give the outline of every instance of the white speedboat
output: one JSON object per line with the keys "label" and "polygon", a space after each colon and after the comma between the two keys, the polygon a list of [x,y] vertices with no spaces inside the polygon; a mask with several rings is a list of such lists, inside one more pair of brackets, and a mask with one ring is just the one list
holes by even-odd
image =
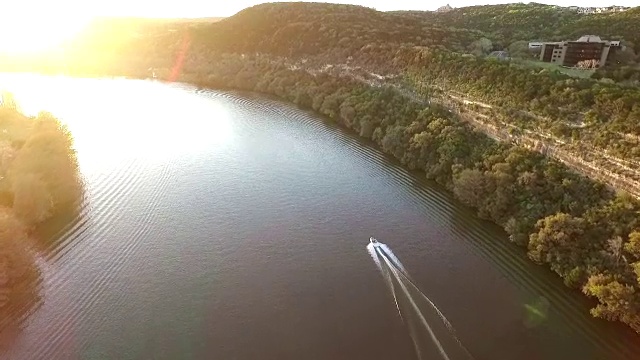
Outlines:
{"label": "white speedboat", "polygon": [[375,244],[373,245],[377,245],[379,244],[377,240],[375,238],[371,237],[370,238],[370,243]]}

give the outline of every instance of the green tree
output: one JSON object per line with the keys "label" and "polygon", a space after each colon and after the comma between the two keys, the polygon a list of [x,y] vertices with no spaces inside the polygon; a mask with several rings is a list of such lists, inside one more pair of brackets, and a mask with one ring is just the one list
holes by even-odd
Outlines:
{"label": "green tree", "polygon": [[623,66],[626,65],[632,65],[636,63],[638,57],[635,52],[634,49],[628,46],[623,46],[620,50],[616,51],[612,57],[613,62],[617,65]]}
{"label": "green tree", "polygon": [[[14,189],[22,189],[20,182],[24,179],[28,179],[29,184],[37,183],[46,187],[46,191],[40,194],[49,194],[54,208],[74,203],[81,197],[82,189],[81,182],[79,178],[77,160],[72,145],[72,139],[68,131],[54,118],[47,114],[41,114],[35,121],[34,129],[24,145],[19,150],[10,168],[10,176]],[[30,174],[36,175],[33,179]]]}
{"label": "green tree", "polygon": [[52,196],[49,192],[47,184],[40,179],[36,174],[31,173],[14,175],[13,188],[13,209],[17,217],[29,226],[33,226],[49,218],[53,213],[54,205]]}
{"label": "green tree", "polygon": [[633,231],[629,236],[629,238],[628,242],[624,245],[624,250],[635,260],[640,260],[640,231]]}
{"label": "green tree", "polygon": [[619,236],[614,238],[607,241],[607,249],[616,267],[620,266],[620,261],[622,260],[623,252],[623,243],[624,245],[623,239]]}
{"label": "green tree", "polygon": [[485,175],[482,171],[475,169],[464,169],[454,177],[453,183],[454,187],[454,193],[458,199],[467,205],[476,208],[481,208],[484,204],[486,200],[486,197],[491,190],[490,186]]}
{"label": "green tree", "polygon": [[531,53],[528,46],[528,42],[526,41],[516,41],[509,45],[508,50],[511,57],[516,58],[529,58],[531,57]]}
{"label": "green tree", "polygon": [[609,275],[598,274],[590,277],[587,283],[583,288],[583,293],[598,298],[599,304],[591,310],[592,315],[612,321],[621,321],[629,325],[637,331],[640,331],[640,315],[635,307],[638,302],[638,295],[634,287],[620,282]]}
{"label": "green tree", "polygon": [[469,51],[473,54],[477,56],[480,56],[488,54],[492,49],[493,48],[493,44],[490,39],[484,37],[474,42],[470,45]]}
{"label": "green tree", "polygon": [[539,263],[546,263],[550,265],[553,270],[562,276],[566,276],[571,271],[582,263],[584,251],[584,246],[585,242],[583,238],[585,231],[586,223],[583,219],[574,217],[568,214],[562,213],[558,213],[539,221],[536,225],[537,232],[530,235],[529,250],[528,255],[533,260]]}

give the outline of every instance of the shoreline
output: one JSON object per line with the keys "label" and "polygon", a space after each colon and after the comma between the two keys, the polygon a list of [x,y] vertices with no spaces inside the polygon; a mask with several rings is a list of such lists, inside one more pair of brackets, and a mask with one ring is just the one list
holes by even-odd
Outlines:
{"label": "shoreline", "polygon": [[[198,74],[186,74],[186,79],[181,79],[178,81],[201,88],[206,88],[214,90],[226,90],[247,91],[276,99],[296,106],[304,110],[310,111],[323,119],[323,121],[332,123],[354,135],[367,143],[367,146],[372,146],[391,157],[406,169],[419,176],[427,175],[427,179],[436,183],[445,190],[457,200],[475,212],[480,219],[491,221],[491,223],[498,226],[509,234],[509,224],[502,224],[487,216],[482,216],[478,207],[471,205],[460,198],[456,191],[446,184],[442,182],[437,178],[430,178],[427,169],[423,171],[414,167],[407,163],[384,147],[380,142],[368,137],[344,124],[339,117],[332,117],[309,106],[302,106],[291,99],[287,96],[282,96],[272,92],[262,91],[235,86],[220,86],[221,84],[214,81],[194,81],[188,78],[190,76],[198,77]],[[513,149],[520,148],[529,153],[531,157],[543,157],[545,162],[556,163],[549,166],[559,166],[564,168],[578,177],[595,184],[599,182],[573,170],[553,159],[523,147],[512,145],[506,146]],[[554,272],[565,280],[565,285],[572,290],[579,290],[584,296],[586,291],[581,284],[572,283],[566,278],[572,274],[561,275],[557,270],[554,271],[554,264],[547,264],[546,268]],[[612,191],[604,191],[610,195],[609,201],[614,201],[619,198],[620,194]],[[512,239],[512,241],[517,243],[520,248],[525,247],[525,255],[527,246],[519,241]],[[598,300],[593,298],[595,294],[591,293],[588,297],[591,302],[593,299],[596,304],[601,304]],[[531,245],[529,245],[529,261],[532,261],[531,250]],[[459,123],[466,123],[461,119],[453,116]],[[369,85],[364,85],[371,90],[379,90]],[[398,95],[406,97],[409,102],[413,100],[398,92]],[[626,324],[637,332],[640,332],[640,328],[635,328]],[[494,142],[499,146],[500,143],[494,139],[489,140]],[[483,136],[489,139],[488,134],[482,133]],[[539,257],[537,261],[532,262],[541,264]],[[586,288],[587,284],[585,279],[584,287]],[[537,233],[534,231],[531,235]]]}
{"label": "shoreline", "polygon": [[[82,198],[84,190],[78,169],[72,137],[64,125],[51,115],[43,112],[35,116],[27,116],[19,110],[19,104],[10,93],[3,93],[0,105],[0,124],[2,128],[0,143],[0,313],[0,332],[10,332],[19,331],[21,323],[26,320],[27,314],[42,302],[44,296],[41,292],[42,273],[36,259],[41,255],[36,234],[40,226],[64,210],[68,204],[73,204]],[[4,343],[0,336],[0,344]]]}
{"label": "shoreline", "polygon": [[[532,258],[531,252],[537,249],[531,246],[530,237],[537,236],[542,233],[544,229],[537,220],[551,218],[559,211],[547,211],[542,217],[531,220],[527,223],[518,225],[524,228],[519,231],[519,238],[513,238],[514,234],[510,229],[510,222],[505,219],[502,223],[496,220],[490,211],[483,214],[477,205],[481,199],[474,199],[465,201],[464,196],[474,196],[466,191],[459,191],[458,178],[467,170],[446,170],[447,166],[453,167],[460,166],[468,168],[473,163],[462,161],[461,165],[457,165],[455,161],[442,168],[441,164],[435,163],[440,171],[444,171],[444,175],[436,173],[430,164],[422,164],[420,159],[413,162],[406,160],[406,151],[402,147],[387,139],[387,134],[383,135],[378,134],[372,129],[357,128],[354,122],[348,123],[348,118],[353,116],[348,110],[344,110],[341,105],[334,108],[324,108],[316,103],[315,99],[301,98],[299,90],[304,86],[296,84],[287,89],[279,88],[274,89],[268,88],[259,88],[259,82],[266,79],[267,75],[258,73],[255,77],[254,82],[248,81],[242,87],[234,83],[241,72],[229,75],[226,79],[222,77],[214,70],[207,74],[200,74],[183,72],[181,77],[174,82],[138,76],[117,75],[105,76],[94,76],[90,78],[106,78],[115,79],[122,78],[134,80],[155,81],[166,83],[181,83],[199,88],[228,91],[247,91],[262,96],[266,96],[298,107],[320,117],[325,121],[346,130],[360,140],[390,156],[395,161],[413,173],[435,183],[458,201],[474,211],[479,219],[488,220],[513,236],[511,240],[522,247],[529,247],[529,259],[536,263],[546,264],[548,268],[565,279],[565,285],[574,290],[579,289],[587,285],[587,274],[583,274],[582,278],[572,279],[573,273],[558,267],[564,264],[546,263],[543,257]],[[522,157],[522,161],[530,161],[539,162],[543,170],[549,167],[561,170],[565,176],[569,176],[577,181],[585,182],[584,186],[595,186],[597,182],[578,174],[570,175],[569,169],[548,158],[529,150],[520,147],[501,144],[490,138],[484,133],[479,134],[461,119],[453,115],[440,114],[450,121],[451,126],[458,126],[460,131],[470,140],[472,144],[481,147],[480,159],[484,156],[482,151],[488,151],[495,147],[499,150],[496,154],[503,152],[510,153],[516,153]],[[378,88],[351,80],[339,78],[335,76],[327,76],[326,78],[344,82],[348,93],[360,92],[384,93],[384,91],[394,91],[384,87]],[[611,191],[599,190],[594,193],[592,188],[592,196],[599,194],[606,194],[604,198],[593,203],[585,204],[584,210],[576,212],[574,216],[578,219],[592,207],[600,207],[607,206],[606,201],[613,202],[618,198]],[[415,106],[414,116],[421,107],[413,104],[414,100],[395,90],[395,95],[390,95],[393,103],[396,96],[402,99],[399,108]],[[286,70],[286,74],[305,80],[310,76],[304,71],[296,71]],[[579,201],[581,196],[589,197],[589,193],[583,194],[579,192],[574,195],[575,201]],[[426,157],[432,156],[433,151],[437,152],[441,149],[437,147],[427,152]],[[543,179],[552,187],[557,185],[553,180]],[[477,170],[470,170],[466,173],[478,177]],[[326,98],[331,98],[331,92],[321,101],[324,106]],[[87,77],[62,75],[73,78],[85,78]],[[407,128],[421,125],[407,124]],[[514,214],[513,218],[519,221],[518,214]],[[472,156],[474,151],[470,152],[463,156]],[[583,261],[588,261],[588,258],[581,258],[579,264]],[[514,175],[522,175],[519,169]],[[380,99],[372,102],[379,105]],[[515,206],[525,206],[516,202]],[[52,76],[47,74],[38,74],[45,76]],[[408,115],[409,120],[414,115]],[[425,142],[425,146],[432,145]],[[349,85],[352,91],[347,90]],[[308,79],[314,80],[316,78],[312,77]],[[590,252],[585,257],[591,256]],[[297,96],[291,96],[294,92]],[[550,200],[556,199],[552,196]],[[393,109],[391,113],[396,113]],[[586,290],[582,290],[583,295]],[[474,141],[478,141],[477,145]]]}

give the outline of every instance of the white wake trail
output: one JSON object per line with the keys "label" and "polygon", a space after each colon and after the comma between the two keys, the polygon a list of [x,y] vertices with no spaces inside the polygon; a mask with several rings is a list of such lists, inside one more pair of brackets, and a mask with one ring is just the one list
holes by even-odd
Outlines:
{"label": "white wake trail", "polygon": [[391,279],[391,275],[388,269],[384,269],[380,261],[380,255],[376,249],[378,247],[371,243],[367,244],[367,249],[378,268],[381,272],[384,278],[391,290],[398,313],[401,319],[404,323],[404,321],[397,299],[397,294],[396,296],[395,288]]}
{"label": "white wake trail", "polygon": [[[445,360],[450,360],[448,355],[432,329],[429,325],[419,308],[411,296],[408,290],[401,280],[397,270],[393,267],[391,263],[387,257],[383,255],[383,258],[397,279],[400,286],[405,293],[415,311],[418,315],[422,323],[427,330],[432,340],[437,347],[440,354]],[[417,349],[418,347],[417,343],[416,345]]]}
{"label": "white wake trail", "polygon": [[366,248],[379,269],[393,296],[396,307],[403,322],[409,326],[410,333],[419,357],[421,356],[421,350],[416,337],[418,336],[409,322],[405,321],[398,300],[394,279],[398,282],[401,292],[409,301],[413,309],[418,315],[420,322],[429,334],[431,339],[436,346],[440,354],[445,360],[449,360],[449,356],[435,333],[431,327],[420,309],[411,293],[410,289],[420,294],[420,297],[427,302],[432,309],[436,312],[450,334],[468,358],[472,359],[474,358],[458,338],[452,325],[432,300],[417,287],[400,261],[386,244],[378,243],[369,243]]}
{"label": "white wake trail", "polygon": [[391,261],[395,266],[395,267],[399,269],[406,274],[408,274],[407,273],[404,267],[400,261],[395,255],[392,251],[387,245],[381,243],[380,242],[378,246]]}
{"label": "white wake trail", "polygon": [[378,256],[379,256],[373,243],[369,243],[367,246],[367,249],[369,253],[379,269],[382,271],[382,266],[380,260]]}

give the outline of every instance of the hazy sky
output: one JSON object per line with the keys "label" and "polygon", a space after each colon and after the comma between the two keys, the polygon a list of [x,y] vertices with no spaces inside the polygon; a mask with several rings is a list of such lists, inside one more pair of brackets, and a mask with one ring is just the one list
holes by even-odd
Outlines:
{"label": "hazy sky", "polygon": [[[67,19],[71,12],[84,15],[125,16],[170,17],[196,17],[227,16],[232,15],[241,9],[267,1],[245,0],[110,0],[106,1],[66,0],[8,0],[8,4],[3,0],[2,11],[7,15],[12,12],[17,12],[24,16],[25,12],[32,14],[37,13],[44,15],[50,15],[65,12]],[[336,0],[331,2],[349,3],[372,7],[382,11],[393,10],[432,10],[447,3],[454,7],[458,7],[485,4],[510,3],[516,1],[491,0],[359,0]],[[587,6],[606,6],[611,5],[634,6],[640,5],[640,0],[538,0],[537,2],[568,6],[572,5]]]}

